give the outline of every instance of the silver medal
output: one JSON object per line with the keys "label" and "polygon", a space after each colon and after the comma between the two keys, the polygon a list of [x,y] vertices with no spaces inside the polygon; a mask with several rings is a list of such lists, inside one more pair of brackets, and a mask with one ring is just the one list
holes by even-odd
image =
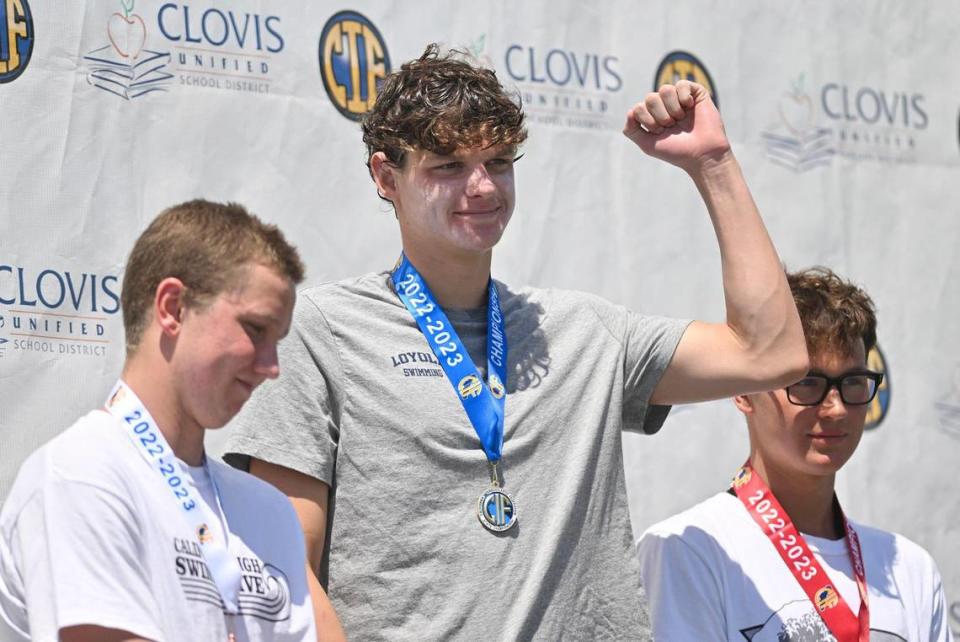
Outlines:
{"label": "silver medal", "polygon": [[518,513],[516,504],[511,496],[500,487],[496,464],[491,464],[491,488],[482,494],[478,500],[477,513],[481,524],[489,530],[496,532],[503,532],[513,527],[518,522]]}

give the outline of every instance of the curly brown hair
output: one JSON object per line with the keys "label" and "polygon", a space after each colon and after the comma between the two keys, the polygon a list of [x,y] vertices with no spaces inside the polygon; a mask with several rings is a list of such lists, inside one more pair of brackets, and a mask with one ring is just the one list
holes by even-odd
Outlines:
{"label": "curly brown hair", "polygon": [[520,96],[512,97],[504,90],[493,70],[472,65],[466,52],[454,50],[441,54],[437,43],[431,43],[419,58],[403,64],[400,69],[385,78],[372,109],[367,113],[362,122],[363,140],[367,148],[367,165],[375,152],[383,151],[391,163],[401,167],[407,152],[416,148],[447,156],[458,149],[501,145],[518,146],[527,138]]}
{"label": "curly brown hair", "polygon": [[827,267],[819,266],[786,274],[801,320],[810,354],[835,351],[844,356],[852,355],[858,339],[862,339],[867,354],[876,344],[876,313],[873,301],[865,291],[852,283],[844,280]]}
{"label": "curly brown hair", "polygon": [[263,264],[297,285],[303,280],[304,268],[296,249],[287,242],[283,234],[276,226],[266,224],[237,203],[224,204],[198,199],[168,208],[155,218],[137,240],[127,262],[122,286],[121,297],[127,352],[129,356],[137,349],[150,319],[150,311],[157,286],[166,277],[176,277],[186,285],[185,306],[202,308],[219,294],[238,284],[244,268],[252,263]]}

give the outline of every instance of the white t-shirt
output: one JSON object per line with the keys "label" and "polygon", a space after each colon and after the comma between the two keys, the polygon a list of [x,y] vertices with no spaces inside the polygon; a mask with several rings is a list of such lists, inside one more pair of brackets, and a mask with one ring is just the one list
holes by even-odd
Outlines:
{"label": "white t-shirt", "polygon": [[[736,496],[723,492],[688,510],[650,527],[638,542],[638,550],[656,641],[719,640],[797,642],[834,640],[801,587],[770,542]],[[903,536],[853,523],[860,538],[868,587],[871,641],[951,641],[941,580],[934,562],[927,552]],[[808,545],[830,579],[832,584],[855,613],[861,605],[845,541],[805,536]]]}
{"label": "white t-shirt", "polygon": [[[31,456],[23,465],[0,515],[0,639],[57,640],[60,628],[84,623],[125,630],[153,641],[224,641],[232,631],[239,642],[316,640],[312,606],[306,582],[305,546],[299,523],[287,498],[268,484],[216,461],[207,464],[216,481],[231,540],[230,554],[241,568],[240,615],[224,615],[219,594],[202,556],[199,541],[154,468],[144,461],[112,415],[94,410]],[[213,498],[210,481],[202,468],[192,470],[199,497]],[[210,524],[214,536],[222,536],[222,524]]]}

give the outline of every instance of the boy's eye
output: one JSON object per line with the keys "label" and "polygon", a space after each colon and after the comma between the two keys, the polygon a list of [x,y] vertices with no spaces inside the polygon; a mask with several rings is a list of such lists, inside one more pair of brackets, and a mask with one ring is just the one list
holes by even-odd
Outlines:
{"label": "boy's eye", "polygon": [[264,328],[258,324],[248,322],[244,324],[245,330],[250,337],[254,338],[258,338],[264,334]]}

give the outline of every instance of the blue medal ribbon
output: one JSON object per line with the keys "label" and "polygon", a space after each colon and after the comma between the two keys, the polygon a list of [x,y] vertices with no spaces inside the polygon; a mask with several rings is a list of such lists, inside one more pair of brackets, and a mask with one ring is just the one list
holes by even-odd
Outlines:
{"label": "blue medal ribbon", "polygon": [[506,391],[506,366],[508,350],[503,316],[497,289],[491,278],[488,288],[487,382],[483,381],[477,368],[448,318],[436,301],[420,274],[403,253],[397,266],[391,274],[395,291],[414,319],[433,351],[462,404],[477,434],[489,462],[494,465],[501,459]]}

